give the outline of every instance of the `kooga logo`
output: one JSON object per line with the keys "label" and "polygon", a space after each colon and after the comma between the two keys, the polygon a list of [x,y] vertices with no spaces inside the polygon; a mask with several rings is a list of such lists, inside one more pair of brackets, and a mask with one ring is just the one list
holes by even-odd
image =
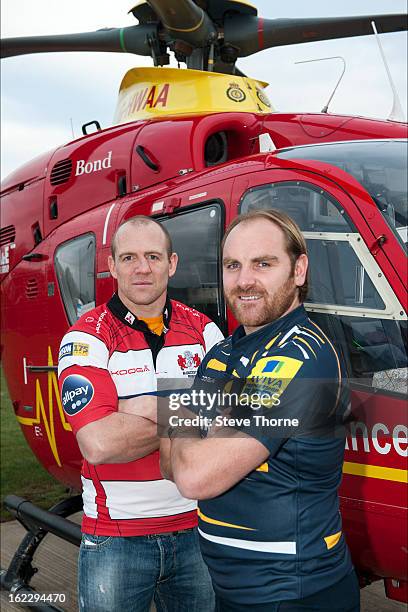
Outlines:
{"label": "kooga logo", "polygon": [[76,375],[69,375],[64,381],[61,392],[63,408],[68,416],[73,416],[85,408],[93,398],[94,390],[92,383],[86,378],[80,375],[74,374]]}
{"label": "kooga logo", "polygon": [[83,174],[88,174],[99,171],[103,169],[109,169],[112,165],[112,151],[109,151],[105,158],[92,161],[85,163],[85,160],[78,160],[76,163],[76,168],[75,177]]}

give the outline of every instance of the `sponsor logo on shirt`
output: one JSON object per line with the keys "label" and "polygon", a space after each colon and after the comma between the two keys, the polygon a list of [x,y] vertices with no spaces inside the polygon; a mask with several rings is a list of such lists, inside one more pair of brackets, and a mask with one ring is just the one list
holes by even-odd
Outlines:
{"label": "sponsor logo on shirt", "polygon": [[[304,362],[287,356],[273,356],[269,357],[263,357],[256,362],[249,376],[246,384],[244,390],[249,393],[255,391],[269,393],[275,396],[276,400],[283,393],[290,383],[296,376]],[[271,406],[276,405],[271,402]]]}
{"label": "sponsor logo on shirt", "polygon": [[73,347],[73,343],[67,343],[60,348],[59,355],[59,360],[60,360],[64,357],[68,356],[72,356]]}
{"label": "sponsor logo on shirt", "polygon": [[130,312],[128,311],[125,317],[125,319],[131,326],[135,320],[135,319],[134,315]]}
{"label": "sponsor logo on shirt", "polygon": [[69,375],[64,381],[62,388],[61,394],[63,409],[68,416],[73,416],[77,414],[87,406],[93,398],[94,392],[94,388],[91,382],[83,376],[75,374],[73,375]]}
{"label": "sponsor logo on shirt", "polygon": [[127,369],[123,369],[115,371],[110,371],[111,376],[122,376],[140,373],[146,372],[150,372],[150,368],[146,365],[143,365],[145,366],[132,368]]}
{"label": "sponsor logo on shirt", "polygon": [[180,303],[176,303],[175,306],[179,309],[189,313],[194,316],[198,318],[200,317],[200,314],[198,312],[191,308],[185,305]]}
{"label": "sponsor logo on shirt", "polygon": [[95,328],[97,334],[101,333],[100,332],[101,325],[104,318],[107,314],[107,312],[108,311],[104,310],[99,317]]}
{"label": "sponsor logo on shirt", "polygon": [[187,350],[183,353],[178,355],[178,359],[177,362],[179,366],[183,372],[183,375],[194,375],[198,367],[201,363],[201,359],[197,353],[193,354],[192,352]]}
{"label": "sponsor logo on shirt", "polygon": [[89,344],[77,342],[72,342],[66,344],[62,346],[59,352],[59,360],[65,357],[70,356],[74,356],[85,357],[89,355]]}
{"label": "sponsor logo on shirt", "polygon": [[258,370],[256,374],[263,374],[263,375],[275,378],[288,378],[292,379],[297,373],[303,364],[303,361],[285,356],[279,356],[275,357],[271,357],[259,360],[256,365],[253,371]]}

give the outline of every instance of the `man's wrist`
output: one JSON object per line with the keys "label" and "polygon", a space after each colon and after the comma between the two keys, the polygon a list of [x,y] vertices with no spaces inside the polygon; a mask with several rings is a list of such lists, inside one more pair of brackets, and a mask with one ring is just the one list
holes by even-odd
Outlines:
{"label": "man's wrist", "polygon": [[173,441],[176,438],[189,438],[194,439],[201,438],[200,431],[197,427],[188,426],[184,425],[176,425],[174,426],[170,426],[167,428],[166,437]]}

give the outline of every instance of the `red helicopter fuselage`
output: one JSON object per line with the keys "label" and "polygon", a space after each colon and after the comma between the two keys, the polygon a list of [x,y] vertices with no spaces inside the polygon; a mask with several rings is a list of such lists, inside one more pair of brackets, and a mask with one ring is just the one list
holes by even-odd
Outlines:
{"label": "red helicopter fuselage", "polygon": [[[400,196],[404,186],[395,187],[392,197],[375,185],[385,184],[375,158],[351,174],[346,163],[333,163],[306,146],[367,141],[389,142],[408,137],[406,124],[344,116],[315,114],[286,114],[216,113],[203,116],[176,117],[127,123],[84,136],[30,162],[9,176],[2,186],[2,227],[1,232],[2,362],[15,414],[28,443],[40,462],[58,480],[79,490],[81,455],[59,399],[56,370],[59,345],[65,330],[83,313],[108,299],[116,287],[106,265],[113,233],[123,220],[137,214],[153,215],[163,221],[171,233],[180,257],[179,270],[171,285],[171,294],[215,318],[227,334],[236,324],[224,304],[220,287],[219,242],[225,227],[238,214],[256,207],[281,207],[298,221],[309,243],[312,271],[312,297],[306,306],[340,348],[348,366],[353,396],[353,418],[347,439],[341,503],[344,526],[355,564],[362,576],[386,578],[387,596],[407,602],[407,458],[406,404],[404,397],[402,343],[406,305],[406,257],[400,235],[390,221],[397,218]],[[262,151],[263,135],[269,135],[276,150]],[[129,370],[121,375],[137,378],[137,373]],[[313,278],[313,265],[320,269]]]}

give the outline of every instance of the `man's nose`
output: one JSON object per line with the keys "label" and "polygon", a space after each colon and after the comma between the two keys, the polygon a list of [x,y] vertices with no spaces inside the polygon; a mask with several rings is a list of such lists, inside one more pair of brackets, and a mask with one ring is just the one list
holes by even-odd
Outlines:
{"label": "man's nose", "polygon": [[138,258],[135,262],[134,269],[134,273],[147,274],[151,272],[150,266],[148,260],[144,257],[140,257],[142,258]]}
{"label": "man's nose", "polygon": [[254,277],[253,271],[248,267],[243,266],[240,271],[237,281],[237,285],[242,289],[246,290],[250,288],[255,284],[256,280]]}

